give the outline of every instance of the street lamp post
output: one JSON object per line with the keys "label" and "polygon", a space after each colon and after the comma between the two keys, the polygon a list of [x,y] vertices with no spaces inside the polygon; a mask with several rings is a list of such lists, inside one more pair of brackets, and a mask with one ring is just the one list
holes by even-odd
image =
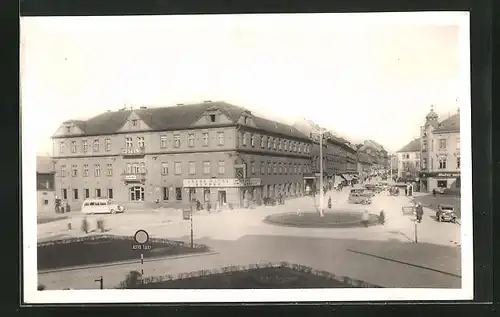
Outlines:
{"label": "street lamp post", "polygon": [[320,200],[319,213],[322,218],[324,216],[323,207],[323,155],[322,157],[323,153],[322,147],[323,143],[323,132],[321,128],[320,127],[319,136],[319,143],[320,151],[319,149],[320,163]]}
{"label": "street lamp post", "polygon": [[193,230],[193,206],[191,205],[190,211],[191,209],[190,216],[190,241],[191,249],[195,248],[194,247]]}

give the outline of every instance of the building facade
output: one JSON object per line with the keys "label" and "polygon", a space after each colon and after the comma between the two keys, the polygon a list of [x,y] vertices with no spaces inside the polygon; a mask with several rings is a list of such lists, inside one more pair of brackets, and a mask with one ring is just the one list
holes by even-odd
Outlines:
{"label": "building facade", "polygon": [[406,182],[410,181],[413,182],[418,181],[420,171],[421,145],[420,138],[416,138],[418,139],[413,140],[407,144],[397,152],[397,177],[401,179]]}
{"label": "building facade", "polygon": [[220,207],[239,207],[249,200],[259,202],[263,197],[276,196],[279,192],[288,195],[301,195],[304,187],[303,174],[310,172],[311,142],[309,138],[290,126],[255,116],[249,110],[222,102],[207,101],[199,104],[157,108],[122,109],[118,111],[109,111],[86,121],[71,120],[64,122],[53,137],[56,192],[66,199],[72,209],[79,209],[84,198],[107,197],[124,204],[151,203],[166,206],[178,206],[194,200]]}
{"label": "building facade", "polygon": [[37,157],[37,170],[36,174],[37,188],[37,212],[48,212],[52,213],[55,212],[55,199],[56,199],[54,183],[55,183],[55,175],[53,163],[52,158],[48,157]]}
{"label": "building facade", "polygon": [[431,110],[426,117],[425,125],[421,127],[421,161],[420,186],[422,191],[432,192],[435,188],[446,188],[459,191],[461,186],[460,177],[460,115],[459,111],[455,114],[440,122],[438,116],[431,106]]}
{"label": "building facade", "polygon": [[372,140],[365,140],[358,150],[367,153],[371,157],[372,163],[372,169],[374,170],[374,174],[376,174],[386,170],[390,167],[390,163],[388,153],[383,146]]}

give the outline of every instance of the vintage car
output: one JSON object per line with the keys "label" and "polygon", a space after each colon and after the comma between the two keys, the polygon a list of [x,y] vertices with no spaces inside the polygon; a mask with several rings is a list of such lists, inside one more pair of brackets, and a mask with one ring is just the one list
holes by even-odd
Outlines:
{"label": "vintage car", "polygon": [[349,203],[354,204],[360,204],[367,205],[372,203],[371,198],[364,193],[364,190],[353,190],[355,189],[351,190],[348,200]]}
{"label": "vintage car", "polygon": [[438,209],[436,213],[436,220],[439,222],[450,222],[455,223],[457,219],[457,217],[453,205],[438,205]]}

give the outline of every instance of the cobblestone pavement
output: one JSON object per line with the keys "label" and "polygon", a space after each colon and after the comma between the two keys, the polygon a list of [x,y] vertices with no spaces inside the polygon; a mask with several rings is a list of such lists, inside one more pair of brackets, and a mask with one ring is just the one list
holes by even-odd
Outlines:
{"label": "cobblestone pavement", "polygon": [[[329,271],[386,287],[460,287],[460,241],[460,225],[435,222],[431,216],[435,213],[425,208],[423,222],[417,226],[418,243],[414,243],[415,227],[411,216],[404,216],[400,207],[412,204],[406,196],[393,197],[384,192],[374,197],[372,205],[367,206],[347,204],[348,187],[342,192],[328,192],[324,200],[326,206],[328,197],[332,197],[332,209],[326,212],[345,210],[369,211],[378,214],[381,207],[386,212],[386,225],[366,228],[322,229],[313,229],[282,227],[267,224],[262,221],[268,214],[302,211],[314,211],[319,197],[301,197],[288,200],[285,205],[269,207],[265,206],[248,210],[235,210],[209,214],[205,212],[196,213],[193,219],[195,240],[199,243],[205,243],[217,251],[219,255],[206,255],[176,259],[167,259],[144,263],[145,275],[164,275],[230,265],[275,261],[287,261]],[[165,237],[171,239],[189,241],[190,222],[183,220],[180,213],[171,211],[144,211],[125,214],[104,216],[111,234],[132,235],[139,229],[146,229],[152,237]],[[93,281],[101,275],[105,277],[105,287],[110,288],[118,284],[130,270],[140,270],[139,261],[137,265],[129,264],[52,273],[39,274],[39,282],[45,284],[48,289],[74,288],[78,289],[95,288],[99,285]],[[82,216],[76,215],[71,218],[74,229],[67,231],[67,220],[38,225],[38,237],[40,241],[58,237],[82,235],[78,227]],[[95,221],[94,216],[88,216],[91,223]]]}

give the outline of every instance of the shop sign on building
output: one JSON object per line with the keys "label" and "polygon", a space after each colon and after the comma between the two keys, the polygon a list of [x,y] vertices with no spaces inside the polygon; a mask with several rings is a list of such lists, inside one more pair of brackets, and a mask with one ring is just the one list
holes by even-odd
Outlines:
{"label": "shop sign on building", "polygon": [[421,178],[434,177],[439,177],[456,178],[460,177],[460,172],[421,172],[420,175]]}
{"label": "shop sign on building", "polygon": [[198,187],[208,187],[206,188],[215,187],[240,187],[261,186],[261,178],[247,178],[243,179],[231,178],[229,179],[183,179],[183,187],[189,188]]}

